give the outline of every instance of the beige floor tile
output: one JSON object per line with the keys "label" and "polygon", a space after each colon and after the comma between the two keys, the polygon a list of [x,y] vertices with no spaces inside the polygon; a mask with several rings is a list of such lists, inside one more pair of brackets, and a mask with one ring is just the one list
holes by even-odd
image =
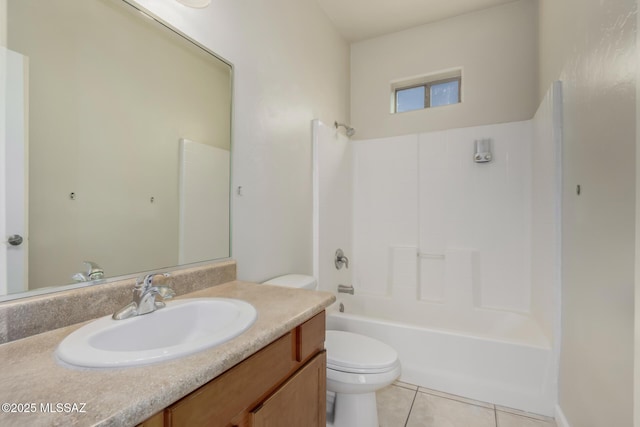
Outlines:
{"label": "beige floor tile", "polygon": [[555,421],[551,420],[541,420],[513,414],[508,412],[496,411],[497,423],[497,427],[556,427]]}
{"label": "beige floor tile", "polygon": [[407,427],[496,427],[495,416],[495,411],[489,408],[465,403],[459,401],[441,397],[431,394],[418,392],[412,408]]}
{"label": "beige floor tile", "polygon": [[409,389],[414,391],[418,389],[418,387],[419,386],[400,381],[395,381],[393,384],[393,385]]}
{"label": "beige floor tile", "polygon": [[391,385],[377,392],[376,397],[377,402],[379,423],[380,427],[404,427],[409,414],[416,392],[399,386]]}
{"label": "beige floor tile", "polygon": [[494,405],[490,403],[469,399],[464,397],[442,392],[422,387],[419,387],[419,392],[431,394],[437,396],[452,399],[461,402],[475,405],[485,407],[490,409],[494,409]]}
{"label": "beige floor tile", "polygon": [[553,418],[537,414],[527,412],[507,407],[496,405],[496,410],[513,414],[544,421],[554,421]]}

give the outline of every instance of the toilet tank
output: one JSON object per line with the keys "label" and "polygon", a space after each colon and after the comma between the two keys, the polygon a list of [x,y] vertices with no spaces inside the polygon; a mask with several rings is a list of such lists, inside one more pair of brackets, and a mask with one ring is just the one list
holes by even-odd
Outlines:
{"label": "toilet tank", "polygon": [[264,284],[280,286],[292,288],[315,290],[317,286],[317,282],[315,277],[307,275],[297,274],[289,274],[287,275],[279,276],[264,282]]}

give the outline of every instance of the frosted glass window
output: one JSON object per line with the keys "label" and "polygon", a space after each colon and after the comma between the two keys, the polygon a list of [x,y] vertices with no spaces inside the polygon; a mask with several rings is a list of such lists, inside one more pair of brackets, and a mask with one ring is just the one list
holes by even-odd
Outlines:
{"label": "frosted glass window", "polygon": [[457,79],[449,82],[430,84],[430,106],[434,107],[458,103],[460,98],[459,95],[459,82]]}
{"label": "frosted glass window", "polygon": [[400,89],[396,91],[396,112],[402,112],[421,109],[425,108],[425,98],[426,86],[419,86],[405,89]]}

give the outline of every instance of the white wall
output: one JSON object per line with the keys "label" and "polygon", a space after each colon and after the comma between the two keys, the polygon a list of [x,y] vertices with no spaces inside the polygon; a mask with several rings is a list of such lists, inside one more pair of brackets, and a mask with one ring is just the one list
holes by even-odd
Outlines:
{"label": "white wall", "polygon": [[[570,425],[575,427],[630,426],[633,418],[633,366],[635,205],[636,79],[637,52],[635,42],[637,3],[631,0],[600,1],[596,0],[540,0],[540,96],[553,79],[563,80],[564,148],[563,152],[562,277],[562,343],[559,382],[559,405]],[[576,185],[581,185],[582,195],[576,195]]]}
{"label": "white wall", "polygon": [[325,122],[348,120],[349,92],[349,46],[338,34],[314,0],[267,0],[245,1],[228,0],[214,1],[207,9],[189,9],[171,0],[136,0],[140,4],[227,59],[234,64],[234,113],[232,160],[233,187],[242,186],[243,196],[234,195],[232,211],[232,255],[238,262],[238,275],[240,279],[259,281],[281,274],[292,272],[312,273],[312,205],[311,120],[318,117]]}
{"label": "white wall", "polygon": [[[356,138],[365,139],[530,119],[537,109],[537,24],[536,2],[532,0],[521,0],[515,2],[352,44],[351,59],[351,123],[358,131]],[[462,104],[395,114],[390,114],[390,86],[392,81],[462,66]]]}

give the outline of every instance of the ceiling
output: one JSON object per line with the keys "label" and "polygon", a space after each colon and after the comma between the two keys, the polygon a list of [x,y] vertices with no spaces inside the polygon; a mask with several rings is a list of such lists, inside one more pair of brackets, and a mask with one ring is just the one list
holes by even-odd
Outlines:
{"label": "ceiling", "polygon": [[502,4],[509,3],[515,0],[317,0],[321,7],[342,35],[350,42],[358,41],[402,30],[424,24]]}

